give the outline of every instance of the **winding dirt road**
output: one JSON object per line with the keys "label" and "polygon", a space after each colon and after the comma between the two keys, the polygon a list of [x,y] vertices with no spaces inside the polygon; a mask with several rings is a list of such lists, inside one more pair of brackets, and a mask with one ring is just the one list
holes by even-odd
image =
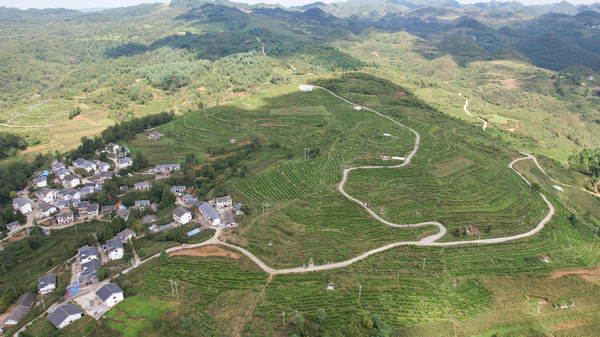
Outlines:
{"label": "winding dirt road", "polygon": [[[469,102],[465,97],[465,104],[463,107],[463,109],[468,115],[473,117],[473,116],[467,109],[467,107]],[[488,124],[486,120],[482,118],[477,116],[476,118],[477,118],[482,121],[483,121],[483,131],[485,131],[487,127]],[[461,93],[458,94],[461,95]]]}

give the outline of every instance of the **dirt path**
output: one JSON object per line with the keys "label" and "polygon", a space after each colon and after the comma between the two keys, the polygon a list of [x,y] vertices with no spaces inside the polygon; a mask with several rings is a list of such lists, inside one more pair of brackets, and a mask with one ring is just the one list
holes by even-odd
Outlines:
{"label": "dirt path", "polygon": [[214,246],[207,246],[195,249],[190,249],[182,250],[170,253],[169,256],[182,256],[180,255],[189,256],[196,256],[200,257],[209,256],[224,256],[222,257],[228,256],[235,259],[239,259],[241,257],[240,254],[232,252],[222,248]]}
{"label": "dirt path", "polygon": [[[467,107],[469,102],[465,97],[465,104],[463,108],[463,109],[468,115],[473,117],[473,116],[467,109]],[[487,127],[488,124],[486,120],[482,118],[477,116],[476,118],[477,118],[482,121],[483,121],[483,131],[485,131]],[[458,94],[461,95],[461,93]]]}
{"label": "dirt path", "polygon": [[265,285],[260,292],[251,306],[243,317],[238,323],[235,328],[232,334],[232,335],[236,337],[241,335],[241,333],[240,332],[248,318],[250,318],[258,302],[263,296],[265,290],[270,283],[273,278],[273,274],[270,274],[266,284]]}
{"label": "dirt path", "polygon": [[552,279],[556,279],[562,277],[566,275],[574,275],[572,274],[582,275],[583,278],[589,281],[598,282],[600,279],[600,265],[595,268],[567,269],[569,270],[558,270],[552,273],[550,277]]}

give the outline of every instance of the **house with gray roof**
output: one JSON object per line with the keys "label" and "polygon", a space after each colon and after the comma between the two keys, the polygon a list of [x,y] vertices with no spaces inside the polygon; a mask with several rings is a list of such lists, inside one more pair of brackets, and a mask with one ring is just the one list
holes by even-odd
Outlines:
{"label": "house with gray roof", "polygon": [[101,213],[109,213],[113,211],[114,210],[116,210],[116,206],[114,205],[110,205],[106,206],[102,206],[101,209]]}
{"label": "house with gray roof", "polygon": [[122,289],[118,285],[114,283],[109,283],[100,288],[95,294],[100,300],[103,304],[109,308],[111,308],[124,299],[124,293]]}
{"label": "house with gray roof", "polygon": [[151,214],[152,215],[147,215],[142,218],[141,220],[142,224],[146,224],[151,223],[158,220],[159,219],[157,215]]}
{"label": "house with gray roof", "polygon": [[83,263],[91,261],[93,259],[98,259],[98,250],[96,247],[92,247],[87,245],[78,249],[79,262]]}
{"label": "house with gray roof", "polygon": [[109,155],[111,157],[120,157],[128,155],[130,151],[126,145],[121,146],[113,143],[108,143],[105,148],[105,150]]}
{"label": "house with gray roof", "polygon": [[[132,237],[136,237],[137,236],[135,231],[134,231],[131,229],[127,228],[116,234],[116,238],[117,237],[121,238],[122,241],[129,241]],[[142,218],[142,223],[144,223],[143,220],[145,218]],[[154,216],[158,219],[159,218],[154,215],[152,216]]]}
{"label": "house with gray roof", "polygon": [[38,291],[40,294],[44,294],[52,292],[56,289],[57,279],[57,278],[55,273],[51,273],[47,275],[40,278],[38,278]]}
{"label": "house with gray roof", "polygon": [[125,221],[128,221],[130,214],[130,210],[124,209],[118,209],[116,212],[116,216],[122,217]]}
{"label": "house with gray roof", "polygon": [[99,282],[98,276],[96,271],[88,271],[80,273],[78,280],[80,288],[95,284]]}
{"label": "house with gray roof", "polygon": [[16,221],[6,224],[6,228],[9,230],[12,230],[20,227],[20,225],[19,221]]}
{"label": "house with gray roof", "polygon": [[165,164],[161,165],[157,165],[154,170],[156,172],[167,173],[173,171],[180,170],[180,164]]}
{"label": "house with gray roof", "polygon": [[44,188],[41,190],[36,192],[36,196],[41,200],[48,203],[51,203],[56,197],[58,190],[52,189]]}
{"label": "house with gray roof", "polygon": [[70,170],[69,170],[66,168],[60,168],[56,173],[60,180],[64,180],[65,177],[72,174],[71,173]]}
{"label": "house with gray roof", "polygon": [[104,172],[100,172],[96,173],[92,176],[92,180],[95,182],[99,183],[103,183],[104,181],[112,178],[115,176],[117,176],[117,172],[113,171],[108,171]]}
{"label": "house with gray roof", "polygon": [[172,212],[173,216],[173,219],[177,222],[181,224],[185,224],[192,220],[192,213],[186,209],[182,207],[178,207]]}
{"label": "house with gray roof", "polygon": [[130,166],[134,163],[133,162],[132,158],[128,157],[124,157],[124,158],[119,159],[117,163],[117,169],[119,169],[119,170]]}
{"label": "house with gray roof", "polygon": [[179,196],[186,190],[186,186],[172,186],[170,189],[171,192]]}
{"label": "house with gray roof", "polygon": [[58,209],[62,211],[70,208],[71,202],[70,200],[56,200],[51,204],[57,207]]}
{"label": "house with gray roof", "polygon": [[39,203],[38,204],[41,216],[44,217],[48,217],[52,215],[53,213],[57,212],[57,207],[53,205],[41,202]]}
{"label": "house with gray roof", "polygon": [[82,270],[85,272],[93,271],[97,271],[101,266],[101,261],[98,259],[93,259],[89,261],[81,264]]}
{"label": "house with gray roof", "polygon": [[132,206],[140,210],[144,210],[146,208],[144,207],[150,206],[150,200],[137,200],[139,201],[135,201],[134,206]]}
{"label": "house with gray roof", "polygon": [[78,176],[70,174],[70,175],[65,176],[64,181],[66,184],[72,188],[73,188],[81,184],[81,180]]}
{"label": "house with gray roof", "polygon": [[148,138],[154,140],[159,140],[165,136],[166,135],[155,131],[149,134]]}
{"label": "house with gray roof", "polygon": [[68,325],[72,323],[76,320],[82,317],[84,313],[78,306],[72,303],[68,303],[59,307],[46,318],[58,329],[61,329]]}
{"label": "house with gray roof", "polygon": [[98,162],[98,170],[101,172],[106,172],[110,170],[111,165],[108,163],[104,162],[100,162],[99,164]]}
{"label": "house with gray roof", "polygon": [[219,214],[215,208],[213,206],[206,202],[202,201],[196,205],[196,207],[201,214],[214,226],[217,226],[221,224],[221,218]]}
{"label": "house with gray roof", "polygon": [[57,172],[58,170],[66,168],[64,164],[60,162],[58,162],[53,164],[52,163],[51,167],[54,172]]}
{"label": "house with gray roof", "polygon": [[74,216],[73,212],[69,212],[62,212],[57,215],[56,216],[56,220],[59,225],[64,224],[66,224],[74,221]]}
{"label": "house with gray roof", "polygon": [[47,176],[41,176],[34,179],[33,180],[33,184],[37,185],[35,186],[38,187],[46,187],[47,185]]}
{"label": "house with gray roof", "polygon": [[150,189],[152,185],[150,182],[146,181],[143,182],[135,183],[133,189],[136,190],[148,190]]}
{"label": "house with gray roof", "polygon": [[99,205],[97,204],[91,204],[87,206],[87,212],[89,216],[97,216],[99,213]]}
{"label": "house with gray roof", "polygon": [[20,213],[27,214],[32,212],[32,205],[27,199],[23,198],[17,198],[15,199],[14,199],[12,204],[14,210],[18,210],[22,212]]}
{"label": "house with gray roof", "polygon": [[7,318],[4,322],[4,325],[8,326],[12,326],[17,324],[19,320],[23,318],[28,312],[34,304],[36,299],[36,295],[32,293],[28,292],[19,297],[11,312]]}
{"label": "house with gray roof", "polygon": [[107,249],[108,256],[111,260],[115,260],[123,258],[124,252],[124,247],[121,238],[117,237],[107,241],[106,249]]}
{"label": "house with gray roof", "polygon": [[197,201],[197,200],[195,197],[190,194],[187,194],[183,196],[182,199],[183,202],[186,207],[190,207],[194,205]]}
{"label": "house with gray roof", "polygon": [[231,196],[229,195],[227,195],[227,196],[216,198],[212,200],[211,204],[214,204],[216,208],[220,209],[222,208],[229,207],[233,206],[233,201]]}
{"label": "house with gray roof", "polygon": [[97,169],[97,165],[95,163],[82,158],[78,158],[78,159],[72,162],[74,167],[83,169],[87,172],[89,173],[96,170]]}

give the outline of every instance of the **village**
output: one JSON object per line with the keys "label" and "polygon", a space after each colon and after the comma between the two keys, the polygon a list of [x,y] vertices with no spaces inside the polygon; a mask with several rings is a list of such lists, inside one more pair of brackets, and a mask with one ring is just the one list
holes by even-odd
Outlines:
{"label": "village", "polygon": [[[137,267],[141,261],[131,241],[149,234],[172,230],[181,226],[193,224],[193,228],[185,233],[187,237],[192,237],[207,228],[226,228],[238,226],[238,216],[242,214],[242,204],[235,203],[231,195],[214,198],[208,201],[199,201],[193,194],[195,189],[177,185],[167,188],[172,195],[173,205],[161,211],[172,209],[169,223],[159,221],[159,205],[147,199],[134,200],[130,207],[123,205],[123,199],[138,192],[149,191],[153,185],[153,181],[147,180],[119,186],[119,198],[113,205],[101,205],[87,199],[102,190],[106,182],[119,177],[119,173],[133,165],[134,160],[128,156],[130,152],[127,147],[109,143],[102,152],[107,154],[108,161],[76,159],[71,162],[55,160],[47,170],[38,173],[28,186],[18,193],[12,203],[14,211],[26,217],[26,224],[15,221],[6,225],[9,234],[3,241],[28,235],[32,227],[40,226],[43,234],[52,237],[52,230],[65,228],[91,221],[108,221],[119,217],[127,226],[105,242],[98,241],[95,245],[85,245],[77,249],[76,255],[65,261],[65,267],[70,269],[70,278],[63,301],[52,305],[48,310],[48,320],[59,330],[86,314],[98,319],[115,305],[124,299],[124,291],[106,278],[106,269],[117,272]],[[57,288],[57,274],[53,272],[38,277],[38,295],[31,292],[21,295],[2,323],[3,329],[16,325],[34,305],[45,305],[44,299]],[[163,180],[182,168],[180,164],[161,164],[142,172],[145,176],[154,174],[154,180]],[[147,137],[157,140],[165,136],[154,131]],[[133,221],[141,222],[141,226],[130,226]],[[137,172],[128,172],[129,177]],[[0,244],[0,252],[5,247]]]}

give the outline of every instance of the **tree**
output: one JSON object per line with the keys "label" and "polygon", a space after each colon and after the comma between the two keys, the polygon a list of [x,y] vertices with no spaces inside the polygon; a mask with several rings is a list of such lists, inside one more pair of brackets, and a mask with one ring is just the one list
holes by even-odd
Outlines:
{"label": "tree", "polygon": [[183,320],[182,325],[183,329],[189,334],[193,332],[194,328],[194,322],[193,318],[189,317],[187,317]]}
{"label": "tree", "polygon": [[169,263],[168,256],[168,255],[165,249],[162,249],[160,252],[160,258],[161,262],[163,265],[167,265]]}
{"label": "tree", "polygon": [[321,308],[317,310],[317,319],[319,323],[319,324],[323,324],[325,320],[327,315],[324,309]]}
{"label": "tree", "polygon": [[300,314],[298,313],[294,316],[293,323],[294,325],[298,326],[304,323],[305,321],[304,317]]}
{"label": "tree", "polygon": [[103,281],[106,277],[107,272],[106,267],[102,266],[97,271],[97,276],[99,281]]}

